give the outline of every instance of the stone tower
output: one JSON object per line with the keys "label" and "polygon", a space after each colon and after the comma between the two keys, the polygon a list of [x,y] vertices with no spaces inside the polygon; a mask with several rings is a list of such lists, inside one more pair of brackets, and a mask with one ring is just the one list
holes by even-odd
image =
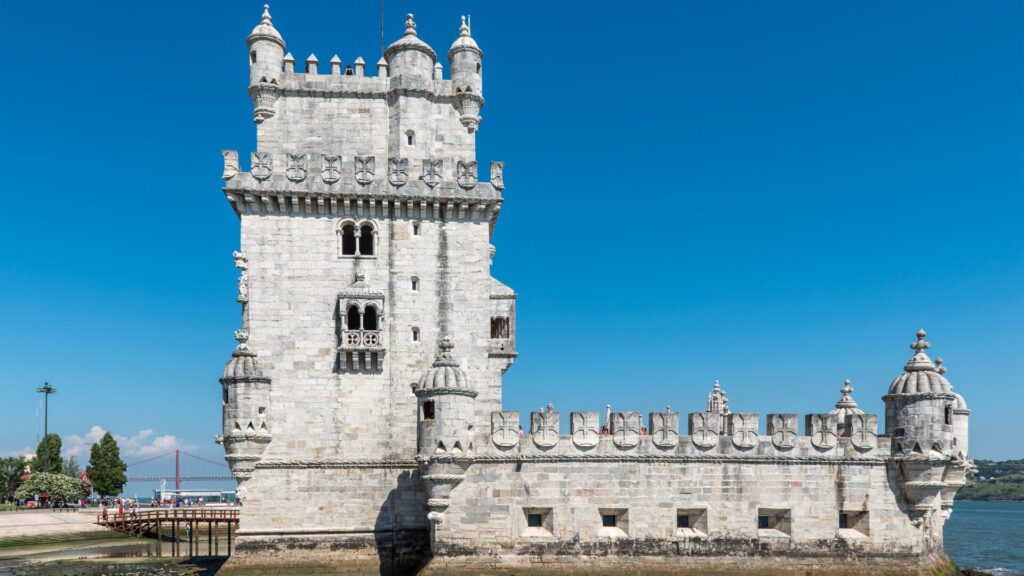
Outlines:
{"label": "stone tower", "polygon": [[[299,71],[267,8],[247,40],[257,143],[244,172],[234,151],[224,151],[224,193],[241,220],[239,301],[244,306],[240,343],[223,376],[225,420],[223,442],[244,499],[238,554],[253,556],[284,541],[327,546],[333,554],[396,563],[411,562],[428,547],[428,481],[421,479],[416,459],[418,446],[430,436],[433,449],[472,451],[471,430],[489,425],[490,412],[500,409],[502,375],[515,358],[515,293],[491,277],[491,237],[502,202],[502,162],[490,163],[490,182],[479,181],[475,146],[482,104],[482,55],[464,18],[448,57],[454,79],[445,79],[435,51],[418,37],[413,16],[408,15],[403,36],[386,49],[374,76],[367,75],[362,57],[345,67],[337,54],[323,73],[313,53]],[[436,427],[423,419],[437,413]]]}

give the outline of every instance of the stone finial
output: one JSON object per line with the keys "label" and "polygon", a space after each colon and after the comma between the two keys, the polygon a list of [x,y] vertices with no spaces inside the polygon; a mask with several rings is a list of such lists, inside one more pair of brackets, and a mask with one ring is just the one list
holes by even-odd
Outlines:
{"label": "stone finial", "polygon": [[292,54],[290,52],[285,55],[283,60],[284,66],[284,71],[287,73],[294,73],[295,60]]}
{"label": "stone finial", "polygon": [[377,67],[378,77],[384,78],[388,76],[388,64],[385,58],[382,56],[377,62]]}
{"label": "stone finial", "polygon": [[342,62],[339,56],[336,54],[330,59],[331,71],[331,75],[340,75],[342,68]]}
{"label": "stone finial", "polygon": [[930,343],[924,340],[926,333],[924,329],[920,329],[917,333],[917,341],[910,344],[910,348],[911,348],[918,352],[922,352],[926,349],[930,348]]}
{"label": "stone finial", "polygon": [[443,80],[443,71],[442,66],[440,62],[436,62],[433,69],[434,73],[433,78],[435,80]]}
{"label": "stone finial", "polygon": [[306,70],[305,70],[307,74],[317,74],[318,60],[315,54],[311,53],[306,60]]}
{"label": "stone finial", "polygon": [[264,4],[262,16],[261,20],[261,24],[266,25],[272,25],[272,20],[271,15],[269,11],[269,4]]}
{"label": "stone finial", "polygon": [[546,411],[549,412],[553,412],[553,405],[552,403],[548,403],[546,407]]}
{"label": "stone finial", "polygon": [[936,370],[939,374],[944,374],[947,372],[947,368],[943,364],[943,359],[940,357],[935,358]]}
{"label": "stone finial", "polygon": [[416,25],[414,21],[414,16],[411,12],[406,15],[405,30],[404,35],[407,36],[411,35],[416,36],[417,34],[416,29]]}
{"label": "stone finial", "polygon": [[461,15],[460,37],[466,37],[470,35],[470,29],[467,23],[467,18],[464,14],[462,17]]}
{"label": "stone finial", "polygon": [[841,397],[835,406],[837,409],[848,408],[856,408],[857,404],[851,395],[854,390],[851,386],[851,381],[846,378],[844,385],[841,389]]}
{"label": "stone finial", "polygon": [[365,68],[365,62],[362,57],[357,57],[353,64],[354,69],[356,77],[363,77]]}

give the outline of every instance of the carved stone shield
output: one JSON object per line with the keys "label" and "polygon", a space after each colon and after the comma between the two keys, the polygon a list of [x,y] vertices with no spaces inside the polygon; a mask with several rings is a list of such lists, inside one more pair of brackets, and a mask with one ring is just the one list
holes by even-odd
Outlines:
{"label": "carved stone shield", "polygon": [[354,158],[354,164],[355,178],[358,183],[362,185],[369,184],[373,180],[375,172],[375,156],[362,157],[358,156]]}
{"label": "carved stone shield", "polygon": [[269,152],[253,152],[251,155],[251,174],[258,180],[264,180],[270,177],[272,173],[273,165],[271,156]]}
{"label": "carved stone shield", "polygon": [[758,442],[758,415],[755,413],[733,413],[728,415],[728,429],[731,436],[733,445],[738,448],[745,449],[753,448]]}
{"label": "carved stone shield", "polygon": [[503,179],[503,162],[497,161],[492,161],[490,164],[490,181],[493,187],[498,190],[503,190],[504,186]]}
{"label": "carved stone shield", "polygon": [[388,179],[390,183],[395,186],[402,186],[408,182],[408,159],[400,158],[389,158],[389,166]]}
{"label": "carved stone shield", "polygon": [[877,415],[871,414],[853,414],[846,417],[846,427],[852,443],[855,448],[863,450],[874,449],[877,445]]}
{"label": "carved stone shield", "polygon": [[613,441],[615,445],[621,448],[630,448],[636,446],[639,442],[640,436],[641,418],[639,412],[613,412],[611,415],[611,432]]}
{"label": "carved stone shield", "polygon": [[649,414],[649,420],[651,427],[652,442],[657,446],[661,448],[671,448],[676,446],[678,442],[678,431],[679,415],[675,412],[654,412]]}
{"label": "carved stone shield", "polygon": [[710,448],[717,445],[721,427],[721,415],[716,412],[709,412],[689,413],[689,431],[693,444],[699,448]]}
{"label": "carved stone shield", "polygon": [[321,176],[323,181],[328,184],[332,184],[340,180],[341,176],[342,160],[341,156],[323,156],[321,159]]}
{"label": "carved stone shield", "polygon": [[477,184],[477,161],[457,161],[457,182],[459,186],[465,189],[469,189],[473,187]]}
{"label": "carved stone shield", "polygon": [[286,177],[290,180],[296,182],[304,180],[308,173],[305,154],[293,154],[289,153],[287,156],[288,161],[288,165],[286,169]]}
{"label": "carved stone shield", "polygon": [[598,412],[572,412],[570,416],[571,435],[573,443],[577,446],[583,448],[589,448],[597,445],[600,439],[599,426],[599,416]]}
{"label": "carved stone shield", "polygon": [[515,411],[504,412],[500,411],[495,411],[491,413],[491,421],[492,429],[491,438],[493,443],[497,446],[507,448],[516,446],[519,442],[519,413]]}
{"label": "carved stone shield", "polygon": [[838,418],[836,414],[811,414],[806,416],[806,430],[811,439],[811,442],[814,447],[820,449],[830,449],[836,446],[837,440],[837,430]]}
{"label": "carved stone shield", "polygon": [[232,179],[239,171],[239,164],[237,151],[229,150],[222,150],[222,155],[224,162],[224,168],[221,179],[228,180]]}
{"label": "carved stone shield", "polygon": [[422,179],[431,189],[442,181],[442,159],[435,160],[427,159],[423,161],[423,172]]}
{"label": "carved stone shield", "polygon": [[549,448],[555,446],[559,439],[559,412],[549,411],[531,412],[531,436],[535,444],[539,447]]}
{"label": "carved stone shield", "polygon": [[768,414],[767,430],[774,446],[780,449],[790,449],[795,446],[798,433],[798,418],[796,414]]}

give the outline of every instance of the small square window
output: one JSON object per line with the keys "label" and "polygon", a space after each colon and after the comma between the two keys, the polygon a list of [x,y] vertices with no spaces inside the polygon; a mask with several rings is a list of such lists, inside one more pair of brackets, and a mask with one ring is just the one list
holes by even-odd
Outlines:
{"label": "small square window", "polygon": [[690,528],[690,519],[688,515],[677,515],[677,528]]}
{"label": "small square window", "polygon": [[677,509],[676,514],[676,535],[689,538],[705,538],[707,534],[707,508],[687,508],[685,509]]}
{"label": "small square window", "polygon": [[602,514],[602,526],[610,528],[617,526],[617,515],[611,514]]}
{"label": "small square window", "polygon": [[839,513],[839,529],[849,529],[849,519],[847,513]]}
{"label": "small square window", "polygon": [[757,514],[757,525],[759,533],[759,537],[766,538],[783,538],[790,537],[791,533],[791,511],[787,509],[771,509],[759,508]]}
{"label": "small square window", "polygon": [[415,237],[416,236],[420,235],[420,223],[418,222],[413,222],[412,225],[412,233]]}
{"label": "small square window", "polygon": [[758,529],[770,529],[770,520],[769,516],[765,515],[758,515]]}
{"label": "small square window", "polygon": [[903,428],[897,428],[894,430],[893,437],[897,438],[904,437],[905,433],[905,429]]}
{"label": "small square window", "polygon": [[520,535],[524,537],[552,537],[553,528],[551,508],[523,508],[523,512],[526,524]]}
{"label": "small square window", "polygon": [[856,511],[846,510],[839,512],[838,529],[841,530],[843,535],[850,537],[868,536],[870,534],[869,523],[869,512],[860,510]]}

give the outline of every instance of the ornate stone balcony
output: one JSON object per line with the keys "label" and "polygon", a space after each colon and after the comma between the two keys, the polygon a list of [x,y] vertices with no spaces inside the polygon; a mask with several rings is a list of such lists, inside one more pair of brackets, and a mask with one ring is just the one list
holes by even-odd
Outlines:
{"label": "ornate stone balcony", "polygon": [[382,332],[379,330],[343,330],[339,350],[346,351],[381,351],[384,349],[383,344]]}

